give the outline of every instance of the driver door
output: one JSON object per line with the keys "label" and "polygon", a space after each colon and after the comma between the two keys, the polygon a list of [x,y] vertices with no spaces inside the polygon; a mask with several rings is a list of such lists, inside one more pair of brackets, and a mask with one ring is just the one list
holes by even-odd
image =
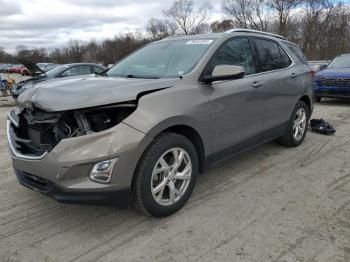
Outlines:
{"label": "driver door", "polygon": [[257,73],[256,64],[249,39],[246,37],[239,37],[228,40],[220,47],[213,56],[205,71],[204,75],[211,74],[215,66],[220,65],[230,65],[243,66],[246,72],[244,77],[240,79],[214,82],[207,86],[208,89],[211,112],[211,130],[212,152],[219,154],[218,158],[224,158],[225,154],[230,155],[248,146],[249,143],[255,144],[260,142],[260,133],[263,129],[264,100],[263,93],[259,88],[260,87],[259,76],[255,74]]}

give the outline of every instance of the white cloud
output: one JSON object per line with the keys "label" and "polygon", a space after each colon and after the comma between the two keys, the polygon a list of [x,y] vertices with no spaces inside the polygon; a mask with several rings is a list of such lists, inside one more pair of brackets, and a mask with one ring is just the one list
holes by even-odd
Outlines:
{"label": "white cloud", "polygon": [[[100,40],[108,38],[112,38],[116,35],[127,32],[144,32],[145,25],[150,17],[162,17],[162,11],[171,5],[172,0],[104,0],[20,0],[14,1],[4,0],[0,0],[0,46],[4,47],[6,51],[14,51],[17,45],[26,45],[29,47],[51,47],[62,46],[71,39],[87,40],[92,39]],[[219,19],[220,4],[213,4],[212,20]],[[200,4],[207,0],[196,0],[195,3]]]}
{"label": "white cloud", "polygon": [[0,0],[0,15],[3,16],[9,16],[20,13],[21,11],[21,6],[16,2],[8,0]]}

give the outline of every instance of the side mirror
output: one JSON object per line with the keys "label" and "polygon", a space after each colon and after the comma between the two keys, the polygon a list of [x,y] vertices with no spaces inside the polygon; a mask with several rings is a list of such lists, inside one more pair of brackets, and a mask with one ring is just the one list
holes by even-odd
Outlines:
{"label": "side mirror", "polygon": [[219,66],[215,66],[214,71],[213,69],[212,75],[208,75],[203,77],[203,82],[206,83],[211,83],[216,81],[231,80],[243,78],[245,74],[245,68],[241,66],[227,65],[217,65]]}

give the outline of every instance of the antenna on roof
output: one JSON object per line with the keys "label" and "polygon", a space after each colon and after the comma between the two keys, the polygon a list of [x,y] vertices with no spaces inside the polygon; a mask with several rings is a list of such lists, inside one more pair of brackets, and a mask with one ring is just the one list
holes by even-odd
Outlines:
{"label": "antenna on roof", "polygon": [[285,37],[275,34],[267,32],[260,31],[256,30],[240,28],[235,28],[237,29],[231,29],[227,31],[224,32],[227,34],[228,34],[236,32],[252,33],[266,35],[278,38],[285,40],[288,40]]}

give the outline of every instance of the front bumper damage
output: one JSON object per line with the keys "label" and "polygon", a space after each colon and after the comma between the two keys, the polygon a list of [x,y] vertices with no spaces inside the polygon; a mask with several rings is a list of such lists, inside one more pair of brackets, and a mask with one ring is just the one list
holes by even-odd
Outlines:
{"label": "front bumper damage", "polygon": [[15,170],[15,173],[20,184],[32,190],[37,191],[58,201],[64,203],[74,204],[79,204],[100,205],[100,204],[120,207],[121,208],[127,207],[129,202],[130,196],[130,188],[121,189],[117,189],[109,191],[90,192],[88,191],[67,191],[59,187],[52,182],[48,180],[19,170]]}
{"label": "front bumper damage", "polygon": [[[24,138],[17,137],[16,133],[20,127],[20,123],[17,117],[18,112],[10,112],[7,122],[7,136],[11,154],[13,166],[17,177],[21,184],[31,189],[51,197],[61,202],[69,203],[98,204],[114,205],[122,207],[128,203],[133,174],[139,158],[152,139],[141,132],[121,122],[115,126],[104,131],[63,139],[51,149],[41,151],[34,154],[23,153],[20,144]],[[114,167],[111,181],[107,184],[99,183],[88,178],[92,168],[96,163],[107,160],[112,158],[118,158],[118,161]]]}

